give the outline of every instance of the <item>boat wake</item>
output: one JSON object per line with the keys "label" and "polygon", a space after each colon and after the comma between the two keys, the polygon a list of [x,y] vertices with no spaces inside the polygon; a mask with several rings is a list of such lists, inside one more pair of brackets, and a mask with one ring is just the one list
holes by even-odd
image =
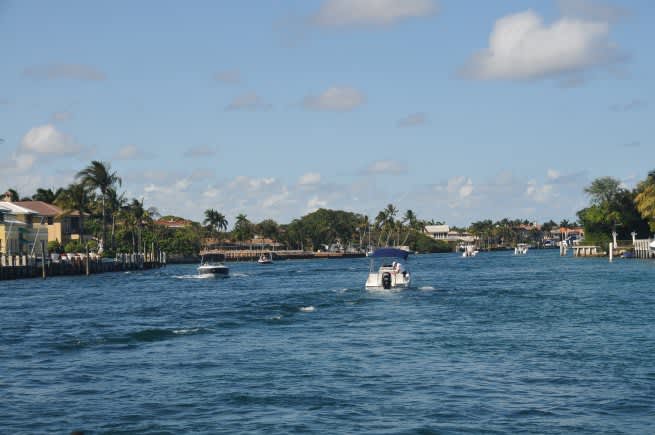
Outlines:
{"label": "boat wake", "polygon": [[197,274],[193,275],[180,275],[172,276],[176,279],[206,279],[213,278],[216,276],[213,274]]}
{"label": "boat wake", "polygon": [[239,272],[235,272],[230,274],[232,275],[230,276],[239,278],[242,277],[247,277],[251,276],[245,273]]}

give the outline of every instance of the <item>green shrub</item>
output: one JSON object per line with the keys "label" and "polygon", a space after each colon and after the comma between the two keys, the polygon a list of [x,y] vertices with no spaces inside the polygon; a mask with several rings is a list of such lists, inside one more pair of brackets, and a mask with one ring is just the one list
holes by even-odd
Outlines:
{"label": "green shrub", "polygon": [[78,240],[70,240],[64,247],[64,251],[67,253],[81,253],[85,251],[85,250],[80,241]]}
{"label": "green shrub", "polygon": [[62,247],[59,241],[55,240],[56,241],[49,241],[47,245],[48,252],[53,253],[61,253],[63,252]]}

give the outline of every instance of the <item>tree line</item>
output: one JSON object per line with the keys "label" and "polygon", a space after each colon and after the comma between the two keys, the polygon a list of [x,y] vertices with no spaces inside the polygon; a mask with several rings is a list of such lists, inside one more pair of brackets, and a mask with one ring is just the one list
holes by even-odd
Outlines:
{"label": "tree line", "polygon": [[[138,252],[154,243],[164,251],[195,256],[209,239],[220,244],[227,241],[246,242],[256,236],[274,240],[289,249],[322,250],[337,246],[343,249],[366,249],[370,246],[407,246],[412,250],[423,252],[439,252],[451,250],[453,246],[445,242],[434,240],[425,234],[426,225],[442,224],[433,220],[421,220],[411,209],[401,213],[393,203],[379,211],[373,220],[362,214],[339,210],[320,209],[285,224],[280,224],[270,218],[252,223],[244,213],[238,214],[230,230],[230,224],[224,214],[214,209],[205,210],[203,223],[189,221],[181,228],[170,228],[154,224],[157,219],[183,219],[175,216],[161,216],[156,207],[146,207],[142,198],[129,199],[121,191],[122,179],[107,162],[93,161],[77,173],[74,180],[69,186],[54,189],[39,187],[31,197],[21,197],[15,189],[7,189],[12,201],[35,200],[57,205],[67,214],[76,213],[79,234],[89,236],[93,249],[100,240],[107,255],[117,252]],[[624,188],[620,181],[611,177],[602,177],[593,181],[584,191],[590,198],[590,205],[577,213],[578,223],[584,227],[587,242],[607,243],[615,230],[621,239],[629,239],[632,231],[644,236],[655,229],[655,169],[633,189]],[[538,244],[555,228],[577,226],[577,222],[562,221],[558,223],[551,220],[538,226],[524,220],[506,218],[494,222],[488,219],[474,222],[467,228],[452,228],[475,236],[482,247],[510,247],[522,242]],[[68,246],[58,246],[55,242],[51,248],[72,251],[83,249],[79,241],[71,241]]]}
{"label": "tree line", "polygon": [[612,232],[617,232],[617,240],[631,240],[633,231],[637,238],[647,238],[655,229],[655,170],[651,170],[644,180],[639,181],[633,189],[626,188],[618,179],[607,176],[595,179],[584,191],[588,196],[590,201],[589,205],[576,213],[585,230],[585,243],[594,244],[606,247],[612,238]]}

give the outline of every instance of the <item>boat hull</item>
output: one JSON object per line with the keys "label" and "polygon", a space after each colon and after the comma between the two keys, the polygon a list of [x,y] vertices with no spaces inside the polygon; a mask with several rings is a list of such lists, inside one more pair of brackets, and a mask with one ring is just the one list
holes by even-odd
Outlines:
{"label": "boat hull", "polygon": [[374,273],[370,273],[365,284],[366,289],[377,289],[382,290],[405,289],[409,287],[411,282],[411,278],[409,273],[401,274],[403,273],[396,273],[384,271]]}
{"label": "boat hull", "polygon": [[221,265],[204,265],[197,268],[198,274],[212,274],[218,276],[229,276],[229,268],[225,266]]}

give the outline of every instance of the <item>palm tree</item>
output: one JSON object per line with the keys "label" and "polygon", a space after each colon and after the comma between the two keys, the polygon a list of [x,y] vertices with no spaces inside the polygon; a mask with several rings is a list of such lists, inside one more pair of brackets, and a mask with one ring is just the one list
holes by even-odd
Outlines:
{"label": "palm tree", "polygon": [[78,229],[80,237],[80,241],[84,241],[84,228],[83,221],[85,213],[88,211],[92,198],[91,193],[86,185],[82,183],[72,183],[56,197],[56,204],[60,206],[64,209],[64,214],[69,214],[74,211],[79,212]]}
{"label": "palm tree", "polygon": [[647,179],[638,184],[637,189],[637,194],[635,198],[635,202],[637,209],[643,218],[648,220],[651,231],[655,232],[655,170],[653,170],[648,173]]}
{"label": "palm tree", "polygon": [[403,218],[402,223],[406,223],[408,227],[408,230],[402,243],[402,245],[405,245],[410,234],[412,230],[417,231],[416,225],[418,221],[415,213],[410,209],[406,211],[406,212]]}
{"label": "palm tree", "polygon": [[242,213],[237,216],[233,231],[236,239],[242,241],[249,239],[252,235],[252,225],[245,214]]}
{"label": "palm tree", "polygon": [[398,209],[392,204],[388,204],[384,211],[385,211],[389,220],[392,221],[394,220],[398,212]]}
{"label": "palm tree", "polygon": [[226,230],[228,226],[228,222],[224,215],[213,209],[205,210],[205,218],[203,223],[209,227],[212,232],[217,231]]}
{"label": "palm tree", "polygon": [[76,174],[76,178],[80,179],[83,183],[91,188],[100,190],[101,194],[102,208],[102,237],[103,243],[106,239],[106,216],[105,201],[109,190],[114,188],[116,185],[120,186],[123,182],[116,172],[111,172],[111,167],[109,163],[93,160],[90,165]]}
{"label": "palm tree", "polygon": [[53,204],[56,200],[58,196],[62,193],[64,189],[59,188],[55,191],[49,188],[47,189],[42,188],[38,188],[36,192],[32,197],[32,200],[45,202],[49,204]]}
{"label": "palm tree", "polygon": [[119,194],[115,189],[111,188],[107,190],[107,200],[108,208],[110,211],[112,220],[111,229],[111,233],[109,247],[110,245],[113,250],[114,246],[114,241],[116,222],[116,218],[120,215],[121,211],[127,204],[127,200],[124,193]]}
{"label": "palm tree", "polygon": [[143,199],[139,200],[134,198],[127,206],[123,207],[121,214],[126,225],[130,228],[132,237],[132,247],[134,252],[140,252],[142,245],[142,236],[144,227],[152,224],[154,220],[159,214],[156,208],[152,207],[145,209]]}

